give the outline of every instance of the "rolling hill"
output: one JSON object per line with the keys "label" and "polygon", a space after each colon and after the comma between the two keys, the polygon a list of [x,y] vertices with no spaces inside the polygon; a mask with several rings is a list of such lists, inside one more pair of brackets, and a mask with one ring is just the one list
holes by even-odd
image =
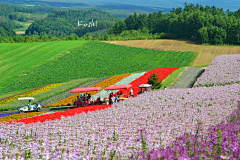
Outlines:
{"label": "rolling hill", "polygon": [[0,44],[0,51],[1,49],[0,58],[0,75],[5,75],[0,77],[0,90],[3,89],[4,83],[8,82],[14,78],[18,77],[27,76],[23,72],[31,68],[33,68],[48,62],[50,60],[52,60],[64,54],[67,54],[68,51],[78,47],[83,44],[87,42],[88,41],[65,41],[63,42],[57,41],[53,42],[45,43],[44,42],[34,43],[22,43],[10,44],[6,43],[4,44]]}
{"label": "rolling hill", "polygon": [[86,43],[88,41],[66,41],[64,42],[27,43],[21,44],[22,43],[10,44],[0,44],[1,50],[3,51],[0,55],[1,66],[0,64],[1,71],[0,74],[5,76],[0,77],[0,93],[5,93],[24,90],[31,89],[47,84],[65,82],[75,79],[88,78],[100,78],[142,71],[147,71],[155,68],[174,67],[179,67],[188,66],[197,54],[189,52],[181,52],[161,51],[135,48],[93,41]]}
{"label": "rolling hill", "polygon": [[178,40],[159,39],[157,40],[139,40],[119,41],[106,41],[106,43],[110,43],[114,44],[127,46],[140,48],[149,49],[161,50],[170,51],[192,52],[197,53],[197,55],[196,59],[192,62],[191,66],[194,66],[209,65],[212,60],[216,57],[220,55],[229,54],[239,54],[240,52],[240,47],[238,46],[234,46],[222,45],[218,46],[212,45],[198,45],[190,41]]}

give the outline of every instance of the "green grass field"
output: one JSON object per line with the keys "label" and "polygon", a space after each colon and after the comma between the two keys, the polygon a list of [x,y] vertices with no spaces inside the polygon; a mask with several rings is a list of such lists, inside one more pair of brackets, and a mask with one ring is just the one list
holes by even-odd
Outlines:
{"label": "green grass field", "polygon": [[[0,90],[5,89],[4,87],[8,82],[14,78],[17,79],[15,78],[21,79],[21,77],[27,76],[30,82],[32,78],[30,76],[26,75],[26,71],[30,69],[44,64],[50,62],[48,61],[53,60],[60,56],[63,56],[64,54],[68,54],[69,51],[79,47],[80,46],[88,42],[89,41],[56,41],[54,42],[49,42],[27,43],[13,43],[7,44],[9,43],[4,43],[0,44],[0,76]],[[25,88],[21,89],[18,90],[25,90]],[[18,91],[16,90],[10,90],[13,91]]]}
{"label": "green grass field", "polygon": [[[190,65],[190,64],[196,55],[195,53],[187,52],[162,51],[136,48],[105,43],[94,41],[85,44],[86,41],[66,41],[64,42],[51,42],[35,43],[13,44],[1,44],[1,46],[3,51],[0,56],[0,61],[2,61],[0,68],[2,67],[1,74],[6,75],[0,78],[0,93],[6,93],[15,91],[35,88],[47,84],[53,83],[66,82],[74,79],[89,78],[99,78],[141,71],[147,71],[155,68],[174,67],[181,67]],[[69,53],[62,56],[58,56],[68,51],[71,50]],[[46,63],[48,59],[53,59],[55,56],[55,59]]]}

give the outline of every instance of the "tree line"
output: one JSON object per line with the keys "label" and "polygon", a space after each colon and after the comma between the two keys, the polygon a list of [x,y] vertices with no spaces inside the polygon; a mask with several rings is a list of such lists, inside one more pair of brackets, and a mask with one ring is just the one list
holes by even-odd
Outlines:
{"label": "tree line", "polygon": [[[74,33],[68,36],[64,37],[60,36],[61,37],[52,36],[54,35],[49,35],[45,32],[40,35],[24,35],[26,36],[21,35],[7,36],[3,36],[0,34],[0,43],[23,43],[42,42],[60,41],[75,40],[103,40],[108,41],[123,40],[127,40],[154,39],[159,39],[163,38],[165,39],[169,37],[169,34],[163,33],[157,34],[159,33],[152,34],[140,29],[138,30],[124,31],[119,35],[111,34],[107,34],[108,30],[102,32],[106,33],[104,34],[99,34],[99,32],[89,32],[80,37]],[[0,32],[1,34],[1,26],[0,28]]]}
{"label": "tree line", "polygon": [[125,19],[117,22],[113,28],[107,33],[110,34],[120,35],[123,31],[130,30],[139,30],[137,29],[146,30],[151,34],[160,33],[165,33],[169,34],[169,38],[184,39],[192,40],[200,43],[223,44],[239,44],[240,32],[240,9],[232,13],[230,10],[225,11],[221,8],[206,6],[190,4],[185,3],[184,9],[180,7],[176,8],[173,8],[170,13],[164,14],[160,11],[157,13],[155,12],[148,15],[144,14],[138,14],[131,15]]}

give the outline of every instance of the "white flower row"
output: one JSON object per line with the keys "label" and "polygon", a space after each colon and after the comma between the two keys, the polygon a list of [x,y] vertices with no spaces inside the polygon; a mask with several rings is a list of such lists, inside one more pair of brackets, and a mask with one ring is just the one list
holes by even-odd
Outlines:
{"label": "white flower row", "polygon": [[[147,72],[143,72],[139,73],[135,73],[129,76],[124,78],[118,82],[113,85],[122,85],[131,83],[131,82],[145,74]],[[110,93],[114,93],[113,94],[119,91],[120,90],[111,90],[109,91],[104,90],[100,91],[100,97],[101,101],[103,101],[104,97],[108,97]],[[99,97],[99,93],[98,93],[92,96],[95,98],[95,99]]]}

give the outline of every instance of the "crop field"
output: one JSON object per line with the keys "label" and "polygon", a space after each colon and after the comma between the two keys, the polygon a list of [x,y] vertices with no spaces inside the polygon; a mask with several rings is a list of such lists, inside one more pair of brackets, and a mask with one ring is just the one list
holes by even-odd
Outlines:
{"label": "crop field", "polygon": [[[60,41],[56,41],[54,42],[50,42],[28,43],[24,43],[8,44],[6,43],[0,44],[0,79],[0,93],[4,88],[5,84],[14,78],[18,78],[22,77],[27,76],[26,72],[27,70],[49,62],[49,60],[53,60],[62,55],[65,54],[71,50],[75,48],[79,48],[82,44],[87,43],[87,41],[66,41],[62,42]],[[42,85],[37,86],[38,87]]]}
{"label": "crop field", "polygon": [[[0,63],[4,69],[1,73],[7,75],[0,78],[0,82],[1,86],[0,93],[5,93],[13,91],[35,88],[46,84],[67,82],[74,79],[89,78],[93,77],[96,78],[100,78],[129,73],[133,73],[137,72],[146,71],[156,68],[173,67],[179,67],[188,66],[196,56],[196,53],[186,52],[162,51],[128,47],[94,41],[86,43],[79,41],[73,41],[69,42],[41,43],[25,44],[31,46],[31,49],[24,45],[18,48],[16,44],[14,51],[3,45],[5,51],[1,57],[4,63]],[[57,56],[61,49],[63,54],[71,45],[73,49],[69,53],[43,64],[47,60],[53,56]],[[17,56],[13,56],[15,52],[19,51]],[[77,44],[84,44],[77,48]],[[9,80],[3,85],[2,85],[5,80]],[[11,58],[5,59],[8,56],[12,56]],[[19,67],[22,72],[18,73]],[[20,58],[20,63],[17,62]]]}
{"label": "crop field", "polygon": [[216,57],[220,55],[231,54],[239,54],[240,52],[240,47],[238,46],[222,46],[206,45],[202,45],[192,44],[188,41],[174,40],[158,39],[160,40],[139,40],[119,41],[106,41],[106,43],[109,43],[121,45],[135,47],[140,48],[144,48],[160,50],[172,51],[191,52],[197,53],[197,57],[196,58],[191,64],[191,66],[209,65],[212,60]]}

